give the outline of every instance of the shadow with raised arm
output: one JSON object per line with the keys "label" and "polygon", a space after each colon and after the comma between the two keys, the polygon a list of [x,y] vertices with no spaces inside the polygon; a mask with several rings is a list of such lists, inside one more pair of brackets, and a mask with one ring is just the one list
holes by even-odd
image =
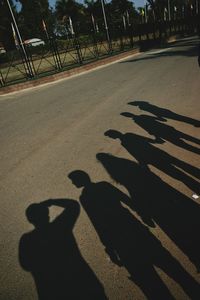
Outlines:
{"label": "shadow with raised arm", "polygon": [[[39,300],[90,299],[107,299],[104,292],[103,288],[95,275],[81,255],[73,233],[73,228],[80,212],[80,207],[78,202],[70,199],[51,199],[38,203],[31,204],[26,211],[26,215],[29,222],[33,224],[35,228],[30,232],[23,235],[20,241],[19,248],[19,257],[20,263],[23,269],[31,273],[34,279],[36,286]],[[49,216],[49,207],[53,205],[63,208],[63,212],[51,222]]]}

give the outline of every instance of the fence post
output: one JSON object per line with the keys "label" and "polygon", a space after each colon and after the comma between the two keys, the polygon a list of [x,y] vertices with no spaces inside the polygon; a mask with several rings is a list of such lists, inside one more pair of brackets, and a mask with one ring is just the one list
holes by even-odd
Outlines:
{"label": "fence post", "polygon": [[53,55],[55,63],[56,66],[58,70],[61,70],[62,69],[62,65],[60,57],[57,46],[56,42],[51,36],[49,40],[50,44],[50,45],[53,51]]}
{"label": "fence post", "polygon": [[120,51],[123,51],[124,49],[123,36],[123,31],[121,27],[119,27],[120,29]]}
{"label": "fence post", "polygon": [[129,24],[128,31],[130,42],[130,47],[133,48],[134,46],[133,35],[132,26],[130,25]]}
{"label": "fence post", "polygon": [[29,79],[33,78],[35,75],[34,68],[32,62],[32,61],[28,52],[27,51],[27,47],[23,44],[24,45],[20,45],[18,50],[19,50],[20,55],[22,60],[27,77]]}
{"label": "fence post", "polygon": [[83,64],[83,60],[81,50],[80,44],[78,39],[75,37],[74,40],[76,50],[79,64],[82,65]]}
{"label": "fence post", "polygon": [[94,48],[95,54],[98,59],[99,57],[99,53],[97,43],[96,35],[95,30],[92,35],[93,36]]}
{"label": "fence post", "polygon": [[5,82],[1,71],[0,69],[0,82],[1,86],[5,86]]}

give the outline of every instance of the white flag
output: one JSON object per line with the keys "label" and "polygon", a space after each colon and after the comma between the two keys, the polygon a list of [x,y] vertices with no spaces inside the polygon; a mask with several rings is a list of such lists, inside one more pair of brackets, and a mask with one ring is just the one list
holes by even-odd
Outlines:
{"label": "white flag", "polygon": [[128,26],[132,25],[130,23],[130,18],[128,10],[127,9],[126,13]]}
{"label": "white flag", "polygon": [[19,45],[18,38],[17,37],[13,23],[11,23],[12,31],[15,44],[16,47],[20,46]]}
{"label": "white flag", "polygon": [[123,21],[124,29],[126,29],[126,21],[124,15],[123,16]]}
{"label": "white flag", "polygon": [[72,35],[74,35],[74,32],[73,25],[71,17],[69,17],[70,30]]}

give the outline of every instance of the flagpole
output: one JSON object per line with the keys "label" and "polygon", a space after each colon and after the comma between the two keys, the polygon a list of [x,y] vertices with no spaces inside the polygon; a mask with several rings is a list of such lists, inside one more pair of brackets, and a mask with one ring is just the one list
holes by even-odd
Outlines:
{"label": "flagpole", "polygon": [[171,17],[170,4],[170,0],[168,0],[168,17],[169,21],[171,21]]}
{"label": "flagpole", "polygon": [[6,0],[8,5],[9,10],[11,14],[11,15],[15,28],[16,29],[20,44],[25,58],[25,60],[27,67],[28,71],[28,75],[32,77],[34,76],[33,73],[32,68],[31,68],[29,60],[25,49],[24,46],[20,33],[18,27],[16,20],[11,7],[9,0]]}
{"label": "flagpole", "polygon": [[147,4],[145,4],[145,23],[147,23]]}
{"label": "flagpole", "polygon": [[147,23],[147,13],[146,0],[144,0],[144,23]]}
{"label": "flagpole", "polygon": [[93,26],[94,33],[96,34],[96,29],[95,22],[93,14],[91,14],[91,18]]}
{"label": "flagpole", "polygon": [[104,4],[104,0],[101,0],[102,11],[103,13],[105,27],[107,36],[108,44],[109,42],[109,48],[110,46],[110,37],[108,29],[107,21],[105,11]]}

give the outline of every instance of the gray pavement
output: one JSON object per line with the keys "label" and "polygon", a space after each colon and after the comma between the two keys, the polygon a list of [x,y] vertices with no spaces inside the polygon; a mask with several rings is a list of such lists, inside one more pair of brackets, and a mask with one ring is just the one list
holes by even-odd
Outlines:
{"label": "gray pavement", "polygon": [[[40,299],[59,299],[59,292],[63,289],[69,300],[73,299],[70,293],[78,291],[83,294],[79,299],[94,299],[94,295],[90,292],[94,279],[103,287],[108,299],[179,299],[200,299],[199,287],[200,279],[197,267],[200,271],[199,210],[200,198],[193,200],[192,195],[199,192],[200,142],[199,122],[195,121],[200,119],[200,71],[197,61],[198,37],[190,37],[171,44],[165,49],[155,49],[88,73],[47,86],[0,97],[0,176],[1,222],[0,233],[1,239],[0,300],[29,300],[38,299],[36,287],[45,294]],[[82,170],[88,174],[93,182],[109,182],[111,190],[115,188],[122,192],[120,196],[131,200],[130,208],[125,204],[111,207],[108,203],[109,216],[105,209],[110,194],[106,195],[106,185],[86,186],[82,197],[80,214],[74,217],[74,227],[66,228],[66,242],[71,243],[71,248],[66,245],[66,255],[69,261],[65,262],[69,273],[59,273],[61,260],[65,258],[59,238],[51,241],[51,231],[38,240],[36,231],[31,234],[20,241],[22,235],[33,230],[24,213],[30,204],[58,198],[79,200],[82,191],[73,184],[67,175],[74,170]],[[68,208],[54,201],[50,208],[50,217],[53,225],[59,223],[58,216],[63,217]],[[103,134],[110,129],[133,134],[117,140]],[[121,264],[114,263],[114,258],[104,250],[113,244]],[[97,197],[97,204],[92,210],[86,200]],[[149,140],[138,138],[135,134],[152,139],[157,138],[149,147]],[[57,278],[68,276],[71,281],[54,280],[58,271]],[[93,275],[93,279],[86,281],[80,279],[86,277],[87,272]],[[83,263],[90,267],[85,274]],[[53,277],[55,286],[48,283]],[[69,219],[74,214],[69,209]],[[145,115],[159,117],[150,119]],[[57,289],[57,298],[52,292]],[[133,118],[142,114],[143,118]],[[43,271],[43,279],[38,279]],[[45,248],[41,245],[47,240]],[[59,228],[56,235],[60,236]]]}

